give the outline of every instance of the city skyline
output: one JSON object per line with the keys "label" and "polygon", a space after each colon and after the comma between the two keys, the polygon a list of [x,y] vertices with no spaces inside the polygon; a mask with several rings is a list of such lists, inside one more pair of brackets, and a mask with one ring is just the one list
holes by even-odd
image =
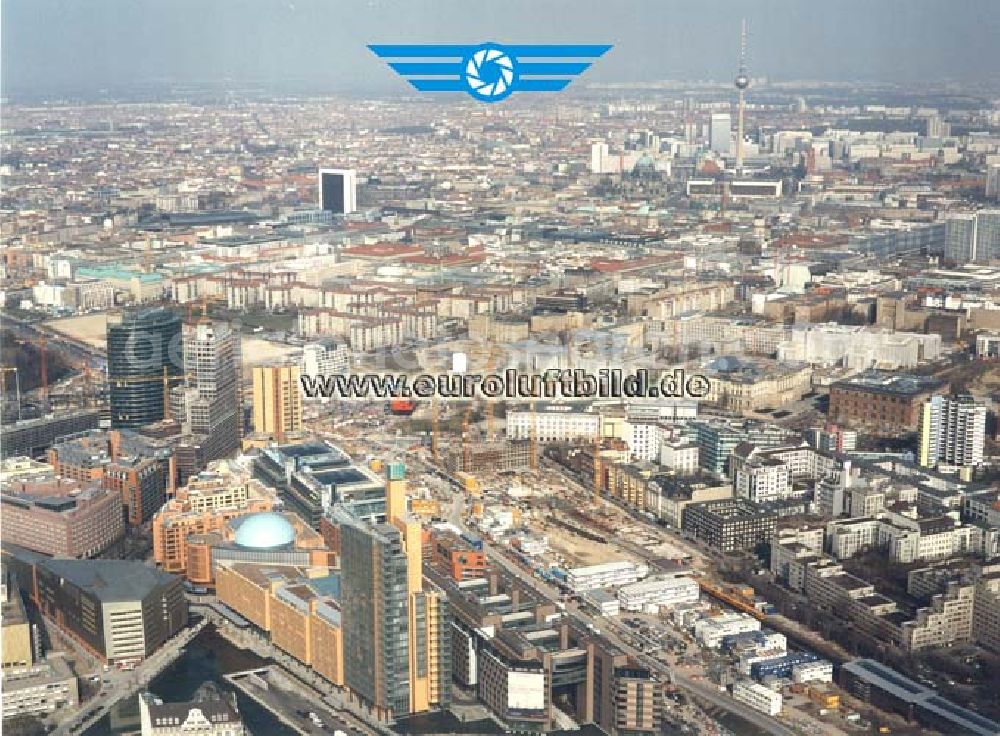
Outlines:
{"label": "city skyline", "polygon": [[700,2],[516,0],[491,6],[454,2],[3,0],[0,160],[0,600],[4,729],[28,736],[314,733],[601,733],[607,736],[1000,733],[1000,337],[1000,19],[995,0],[952,3],[773,0]]}
{"label": "city skyline", "polygon": [[2,92],[8,99],[151,97],[184,87],[239,91],[254,87],[270,94],[408,94],[412,91],[366,51],[367,43],[475,43],[490,39],[511,43],[612,43],[615,48],[587,75],[586,84],[634,83],[664,80],[730,82],[738,67],[740,17],[749,21],[751,77],[778,81],[807,80],[847,83],[941,84],[952,81],[992,88],[997,80],[989,61],[1000,22],[989,0],[970,0],[961,4],[962,12],[941,14],[939,5],[925,1],[870,4],[854,0],[835,1],[817,18],[811,5],[785,0],[755,3],[718,2],[712,4],[625,2],[609,17],[596,0],[544,8],[522,0],[495,8],[448,2],[395,3],[377,0],[351,5],[349,15],[320,0],[263,1],[251,12],[229,0],[205,4],[136,2],[123,5],[100,0],[82,5],[54,0],[6,0],[2,21]]}

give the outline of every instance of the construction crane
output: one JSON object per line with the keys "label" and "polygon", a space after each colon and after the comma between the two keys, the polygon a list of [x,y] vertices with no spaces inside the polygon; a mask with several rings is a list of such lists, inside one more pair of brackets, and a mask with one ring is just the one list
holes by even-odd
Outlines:
{"label": "construction crane", "polygon": [[[462,425],[463,457],[463,468],[467,473],[471,462],[470,427],[470,420],[472,412],[477,403],[473,399],[470,403],[463,416]],[[484,371],[484,375],[489,375],[494,368],[497,351],[496,344],[491,341],[487,360]],[[491,426],[492,408],[492,402],[487,401],[487,411],[488,425]]]}
{"label": "construction crane", "polygon": [[431,451],[433,460],[436,466],[440,464],[438,440],[439,422],[438,411],[437,392],[433,392],[431,399]]}
{"label": "construction crane", "polygon": [[40,375],[43,404],[47,412],[49,408],[49,393],[47,337],[41,336],[38,342],[40,354]]}
{"label": "construction crane", "polygon": [[208,307],[211,300],[209,296],[205,295],[193,300],[188,301],[187,306],[187,323],[192,324],[195,322],[193,314],[193,310],[196,303],[201,306],[201,319],[208,319]]}
{"label": "construction crane", "polygon": [[152,273],[151,250],[152,250],[151,237],[148,232],[145,237],[145,245],[142,256],[142,271],[145,273]]}
{"label": "construction crane", "polygon": [[602,447],[603,423],[599,427],[598,435],[594,437],[593,446],[593,493],[595,500],[600,496],[603,484],[603,468],[600,454]]}
{"label": "construction crane", "polygon": [[538,458],[538,439],[537,416],[535,409],[535,401],[530,401],[530,414],[531,420],[529,441],[530,445],[529,463],[532,470],[537,470],[539,465]]}

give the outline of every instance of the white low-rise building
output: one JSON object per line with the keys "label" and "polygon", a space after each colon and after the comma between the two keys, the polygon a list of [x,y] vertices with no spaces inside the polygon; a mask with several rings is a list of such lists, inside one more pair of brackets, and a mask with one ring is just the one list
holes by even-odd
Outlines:
{"label": "white low-rise building", "polygon": [[781,694],[762,685],[748,680],[741,680],[733,686],[733,697],[736,701],[747,705],[770,716],[776,716],[781,712],[783,699]]}
{"label": "white low-rise building", "polygon": [[764,647],[746,652],[740,655],[737,665],[737,671],[743,675],[750,676],[754,663],[781,658],[787,655],[787,649],[785,645],[768,648]]}
{"label": "white low-rise building", "polygon": [[566,442],[581,440],[592,441],[600,436],[602,419],[600,414],[579,410],[569,405],[554,404],[542,407],[537,407],[535,411],[509,411],[506,416],[506,437],[511,440],[533,440],[541,443]]}
{"label": "white low-rise building", "polygon": [[800,664],[792,667],[792,680],[796,683],[823,682],[833,682],[833,666],[831,662],[824,660],[819,661]]}
{"label": "white low-rise building", "polygon": [[659,459],[661,444],[664,435],[664,428],[654,422],[632,421],[625,421],[623,429],[624,439],[633,458],[642,461],[653,461]]}
{"label": "white low-rise building", "polygon": [[73,709],[79,704],[79,697],[77,679],[70,665],[61,654],[54,654],[47,659],[27,667],[5,670],[2,677],[3,692],[2,713],[4,720],[21,715],[43,716],[62,708]]}
{"label": "white low-rise building", "polygon": [[890,369],[915,367],[921,360],[932,360],[937,358],[941,350],[941,335],[901,332],[871,327],[850,326],[830,323],[826,324],[805,324],[792,326],[788,341],[778,346],[777,356],[779,360],[804,361],[813,364],[833,365],[842,364],[847,368],[866,369],[874,366]]}
{"label": "white low-rise building", "polygon": [[788,464],[776,457],[762,457],[753,459],[744,464],[736,471],[734,480],[735,496],[746,498],[755,503],[764,503],[787,498],[792,492],[790,468]]}
{"label": "white low-rise building", "polygon": [[601,589],[586,591],[582,596],[583,602],[586,604],[599,615],[608,617],[618,615],[621,609],[619,599],[613,594]]}
{"label": "white low-rise building", "polygon": [[632,584],[644,578],[648,573],[648,566],[643,563],[637,563],[629,561],[617,561],[582,567],[567,570],[567,585],[576,593],[601,588],[609,588]]}
{"label": "white low-rise building", "polygon": [[699,446],[688,438],[676,438],[674,439],[664,439],[661,443],[659,461],[663,467],[679,475],[695,475],[699,468]]}
{"label": "white low-rise building", "polygon": [[695,580],[689,577],[673,577],[652,579],[624,586],[618,590],[618,599],[623,610],[630,611],[641,611],[648,605],[675,605],[694,602],[698,600],[700,592],[699,586]]}
{"label": "white low-rise building", "polygon": [[758,631],[761,627],[760,621],[745,613],[728,613],[717,616],[704,618],[696,622],[694,626],[694,635],[697,641],[703,645],[712,648],[718,648],[725,636],[751,631]]}

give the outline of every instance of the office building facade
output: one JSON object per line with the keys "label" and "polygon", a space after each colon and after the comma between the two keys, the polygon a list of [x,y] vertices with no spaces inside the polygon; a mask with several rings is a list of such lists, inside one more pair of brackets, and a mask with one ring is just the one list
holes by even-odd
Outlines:
{"label": "office building facade", "polygon": [[748,500],[740,498],[700,503],[694,503],[685,507],[682,520],[682,529],[704,542],[714,549],[726,552],[741,550],[751,550],[760,543],[769,541],[773,535],[777,518],[775,514]]}
{"label": "office building facade", "polygon": [[277,442],[284,442],[289,433],[302,431],[302,397],[299,382],[299,367],[295,365],[284,366],[259,366],[253,368],[253,429],[255,433],[271,435]]}
{"label": "office building facade", "polygon": [[202,320],[196,325],[186,325],[183,332],[183,358],[185,385],[175,390],[172,394],[176,417],[191,434],[201,436],[205,462],[233,455],[239,448],[242,435],[242,362],[240,334],[227,325]]}
{"label": "office building facade", "polygon": [[729,155],[732,151],[732,123],[730,113],[715,113],[711,115],[709,134],[709,144],[712,151],[721,155]]}
{"label": "office building facade", "polygon": [[3,515],[3,537],[5,542],[52,556],[82,558],[97,556],[124,536],[123,506],[122,495],[114,490],[70,480],[50,478],[46,480],[5,483],[0,501]]}
{"label": "office building facade", "polygon": [[108,379],[110,390],[111,422],[113,428],[138,428],[162,420],[165,415],[165,396],[171,384],[183,371],[181,320],[174,313],[162,308],[127,311],[119,324],[109,324],[107,329]]}
{"label": "office building facade", "polygon": [[164,464],[154,458],[120,457],[105,467],[104,486],[120,495],[125,510],[127,522],[131,526],[140,526],[150,519],[160,508],[166,500],[167,479]]}
{"label": "office building facade", "polygon": [[22,550],[5,551],[5,560],[14,569],[18,583],[43,613],[93,654],[107,663],[120,662],[134,663],[146,658],[187,625],[188,611],[181,580],[175,576],[154,569],[139,561],[113,560],[79,560],[53,559]]}
{"label": "office building facade", "polygon": [[945,258],[959,265],[972,262],[981,263],[988,263],[1000,258],[1000,209],[987,209],[972,213],[957,213],[949,215],[945,222]]}
{"label": "office building facade", "polygon": [[357,171],[345,169],[320,169],[318,173],[319,205],[320,209],[338,214],[349,214],[355,212],[357,208]]}

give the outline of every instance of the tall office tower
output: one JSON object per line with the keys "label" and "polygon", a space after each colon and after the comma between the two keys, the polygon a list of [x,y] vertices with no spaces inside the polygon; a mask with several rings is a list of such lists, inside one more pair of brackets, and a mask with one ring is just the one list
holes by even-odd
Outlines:
{"label": "tall office tower", "polygon": [[202,446],[206,462],[231,455],[239,449],[242,432],[242,361],[240,335],[228,325],[203,320],[195,325],[185,325],[183,333],[185,385],[173,392],[172,397],[176,405],[175,417],[181,421],[186,431],[205,437]]}
{"label": "tall office tower", "polygon": [[991,200],[1000,201],[1000,164],[995,164],[987,166],[987,180],[985,190],[985,194],[986,198]]}
{"label": "tall office tower", "polygon": [[379,714],[405,715],[410,712],[410,682],[409,665],[410,649],[407,574],[408,565],[400,531],[389,524],[369,524],[354,520],[340,520],[342,587],[343,600],[350,601],[349,615],[343,617],[344,683]]}
{"label": "tall office tower", "polygon": [[378,713],[396,717],[447,705],[450,701],[451,681],[451,624],[447,598],[442,591],[433,588],[423,589],[421,524],[407,513],[403,464],[389,464],[386,491],[387,523],[368,523],[343,510],[336,511],[334,519],[340,523],[342,586],[343,599],[353,602],[349,613],[345,611],[343,629],[345,683]]}
{"label": "tall office tower", "polygon": [[745,110],[745,91],[751,82],[746,67],[747,37],[747,26],[745,18],[741,26],[740,64],[738,73],[734,81],[734,85],[738,91],[738,120],[736,142],[736,162],[735,166],[737,175],[742,174],[743,161],[744,116]]}
{"label": "tall office tower", "polygon": [[976,214],[975,251],[975,261],[983,263],[988,263],[992,261],[1000,260],[1000,209],[991,209],[987,210],[981,210]]}
{"label": "tall office tower", "polygon": [[165,396],[173,379],[181,374],[183,369],[181,332],[182,328],[180,317],[163,308],[128,310],[119,324],[109,324],[107,330],[108,369],[110,392],[111,420],[112,428],[138,428],[162,420],[165,415]]}
{"label": "tall office tower", "polygon": [[339,214],[349,214],[357,210],[357,178],[356,171],[345,169],[320,169],[318,173],[319,203],[320,209]]}
{"label": "tall office tower", "polygon": [[597,142],[592,144],[591,151],[591,173],[597,174],[604,173],[606,164],[609,158],[609,148],[607,143],[603,142]]}
{"label": "tall office tower", "polygon": [[253,428],[256,433],[270,434],[279,442],[284,442],[288,433],[302,430],[302,399],[299,378],[299,369],[297,365],[253,367]]}
{"label": "tall office tower", "polygon": [[944,254],[946,259],[960,265],[976,260],[976,214],[956,213],[947,216],[945,223],[945,243]]}
{"label": "tall office tower", "polygon": [[985,438],[986,406],[976,402],[973,397],[966,395],[951,397],[935,395],[925,402],[922,408],[919,432],[919,461],[922,466],[932,467],[939,463],[961,466],[975,466],[982,463]]}
{"label": "tall office tower", "polygon": [[728,155],[731,151],[732,140],[731,117],[729,113],[715,113],[711,115],[709,135],[709,141],[711,150],[721,155]]}

